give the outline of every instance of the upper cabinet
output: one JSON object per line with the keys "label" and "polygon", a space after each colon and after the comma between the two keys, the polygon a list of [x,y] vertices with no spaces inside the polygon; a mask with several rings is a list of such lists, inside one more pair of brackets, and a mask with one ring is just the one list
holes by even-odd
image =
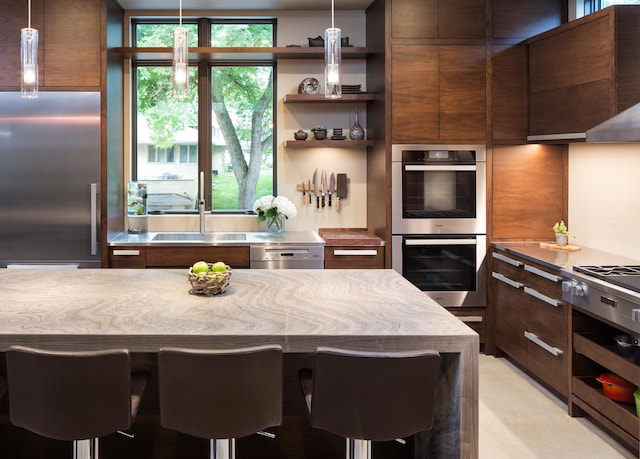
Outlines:
{"label": "upper cabinet", "polygon": [[[101,85],[101,48],[103,28],[101,26],[101,0],[32,0],[32,27],[39,30],[39,85],[42,90],[65,90],[84,89],[99,90]],[[0,90],[20,90],[20,29],[28,26],[28,0],[22,0],[13,2],[5,2],[3,15],[0,19],[0,61]]]}
{"label": "upper cabinet", "polygon": [[583,141],[585,132],[640,101],[640,41],[636,38],[640,27],[640,6],[627,5],[610,7],[536,36],[528,40],[529,52],[529,130],[530,140],[536,140],[538,136],[572,137],[566,134],[579,134],[575,138]]}
{"label": "upper cabinet", "polygon": [[393,0],[391,11],[391,39],[484,39],[485,33],[486,0]]}

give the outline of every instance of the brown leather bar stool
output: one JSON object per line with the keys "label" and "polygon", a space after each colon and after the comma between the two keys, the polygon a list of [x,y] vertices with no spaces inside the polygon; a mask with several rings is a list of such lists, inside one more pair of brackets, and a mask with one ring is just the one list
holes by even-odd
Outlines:
{"label": "brown leather bar stool", "polygon": [[98,459],[98,437],[128,429],[136,415],[142,395],[146,386],[147,374],[141,373],[131,374],[129,352],[123,349],[116,349],[81,352],[48,351],[12,345],[6,353],[10,419],[13,424],[48,438],[73,442],[73,459]]}
{"label": "brown leather bar stool", "polygon": [[418,432],[430,430],[433,424],[433,410],[441,356],[437,351],[383,352],[365,352],[323,347],[318,347],[314,356],[313,370],[304,369],[299,372],[300,381],[310,415],[311,426],[346,438],[347,459],[371,459],[371,441],[382,441],[398,439],[412,435]]}
{"label": "brown leather bar stool", "polygon": [[282,416],[282,348],[277,345],[262,346],[225,350],[201,350],[177,348],[160,348],[158,363],[161,423],[163,427],[197,437],[210,439],[210,459],[235,459],[235,439],[256,433],[266,428],[281,425]]}

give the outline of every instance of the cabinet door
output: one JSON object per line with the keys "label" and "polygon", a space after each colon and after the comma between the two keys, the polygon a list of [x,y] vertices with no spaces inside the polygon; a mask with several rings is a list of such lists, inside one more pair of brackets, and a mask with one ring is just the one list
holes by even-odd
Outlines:
{"label": "cabinet door", "polygon": [[223,261],[233,268],[249,268],[249,247],[233,247],[211,246],[209,247],[148,247],[146,250],[146,261],[147,267],[176,268],[188,268],[194,263],[201,260],[210,262]]}
{"label": "cabinet door", "polygon": [[492,64],[493,68],[492,81],[492,94],[493,138],[499,140],[525,140],[527,135],[527,119],[526,115],[527,107],[526,100],[527,96],[525,83],[527,75],[527,62],[526,47],[522,45],[494,46]]}
{"label": "cabinet door", "polygon": [[486,139],[486,46],[458,45],[439,46],[439,68],[438,77],[439,81],[440,139]]}
{"label": "cabinet door", "polygon": [[324,265],[325,269],[384,269],[384,247],[376,246],[367,247],[363,246],[346,246],[344,247],[325,247],[324,252],[325,263]]}
{"label": "cabinet door", "polygon": [[391,17],[392,21],[392,38],[411,38],[415,39],[436,38],[454,38],[465,39],[485,37],[486,0],[393,0]]}
{"label": "cabinet door", "polygon": [[[522,365],[526,365],[527,359],[526,344],[524,336],[524,330],[526,317],[522,307],[523,295],[523,284],[521,283],[522,263],[511,255],[497,252],[503,259],[492,257],[492,272],[491,283],[493,296],[495,320],[495,345],[513,359]],[[515,261],[519,265],[513,265]]]}
{"label": "cabinet door", "polygon": [[439,98],[438,75],[438,47],[429,45],[395,45],[392,51],[392,122],[391,130],[393,139],[398,141],[403,140],[407,141],[423,139],[437,139],[439,135]]}
{"label": "cabinet door", "polygon": [[99,88],[101,80],[101,0],[47,0],[44,2],[46,27],[44,31],[43,56],[42,70],[43,74],[42,87],[84,88]]}

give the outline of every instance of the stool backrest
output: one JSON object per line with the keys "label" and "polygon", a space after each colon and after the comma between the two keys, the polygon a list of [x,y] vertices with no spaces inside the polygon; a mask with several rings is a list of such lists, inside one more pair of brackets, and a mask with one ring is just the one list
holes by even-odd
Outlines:
{"label": "stool backrest", "polygon": [[282,418],[282,349],[277,344],[238,349],[222,350],[203,350],[172,348],[161,348],[158,357],[161,423],[163,427],[198,437],[212,439],[237,438],[249,435],[268,427],[280,425]]}
{"label": "stool backrest", "polygon": [[129,428],[132,420],[131,410],[130,367],[130,358],[127,350],[121,349],[81,352],[69,352],[47,351],[12,345],[6,353],[10,417],[12,423],[48,438],[69,441],[95,438]]}
{"label": "stool backrest", "polygon": [[363,352],[321,347],[316,350],[312,375],[311,426],[348,438],[367,440],[390,440],[409,436],[421,431],[431,430],[433,420],[433,409],[439,373],[440,357],[438,351],[396,352]]}

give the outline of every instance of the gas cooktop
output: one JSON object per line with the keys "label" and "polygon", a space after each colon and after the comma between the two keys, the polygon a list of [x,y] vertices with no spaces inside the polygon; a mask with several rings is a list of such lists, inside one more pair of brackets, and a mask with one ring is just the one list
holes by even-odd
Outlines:
{"label": "gas cooktop", "polygon": [[599,266],[574,266],[573,270],[599,279],[612,284],[629,289],[640,294],[640,265],[620,266],[622,265],[601,265]]}

